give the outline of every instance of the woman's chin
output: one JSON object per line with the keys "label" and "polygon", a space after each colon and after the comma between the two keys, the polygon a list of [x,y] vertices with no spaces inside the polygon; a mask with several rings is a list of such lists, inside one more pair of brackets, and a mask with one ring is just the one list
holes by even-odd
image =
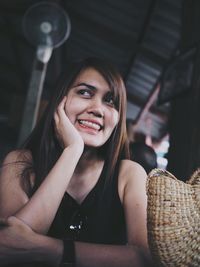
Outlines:
{"label": "woman's chin", "polygon": [[85,146],[85,147],[90,148],[98,148],[102,146],[101,144],[88,142],[84,142]]}
{"label": "woman's chin", "polygon": [[84,140],[83,138],[85,147],[90,148],[98,148],[104,145],[104,143],[102,142],[96,142],[99,140],[90,140],[92,139],[88,140]]}

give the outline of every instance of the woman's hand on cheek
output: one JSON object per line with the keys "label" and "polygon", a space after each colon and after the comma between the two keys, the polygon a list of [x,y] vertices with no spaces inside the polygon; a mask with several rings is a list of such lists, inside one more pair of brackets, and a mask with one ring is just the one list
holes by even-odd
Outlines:
{"label": "woman's hand on cheek", "polygon": [[84,143],[82,138],[78,131],[77,130],[71,122],[66,114],[65,109],[66,98],[65,96],[59,105],[54,115],[55,127],[55,129],[56,135],[62,147],[65,148],[68,146],[72,145],[76,145],[82,148],[84,147]]}

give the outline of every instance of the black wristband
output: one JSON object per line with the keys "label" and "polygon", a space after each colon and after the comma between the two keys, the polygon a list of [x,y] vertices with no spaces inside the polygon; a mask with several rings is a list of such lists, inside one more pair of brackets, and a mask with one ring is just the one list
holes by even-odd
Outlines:
{"label": "black wristband", "polygon": [[66,265],[66,267],[70,265],[73,266],[71,265],[75,264],[75,252],[74,241],[72,240],[67,239],[63,239],[63,255],[62,260],[60,266],[61,267],[65,267]]}

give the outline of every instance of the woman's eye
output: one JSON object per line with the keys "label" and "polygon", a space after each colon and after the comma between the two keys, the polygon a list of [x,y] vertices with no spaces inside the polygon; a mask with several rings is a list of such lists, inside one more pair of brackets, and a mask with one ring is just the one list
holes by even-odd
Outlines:
{"label": "woman's eye", "polygon": [[90,90],[86,89],[80,89],[78,92],[78,94],[88,97],[91,97],[92,96],[92,92]]}
{"label": "woman's eye", "polygon": [[110,106],[115,107],[115,103],[113,97],[114,96],[110,94],[105,97],[105,102],[110,105]]}

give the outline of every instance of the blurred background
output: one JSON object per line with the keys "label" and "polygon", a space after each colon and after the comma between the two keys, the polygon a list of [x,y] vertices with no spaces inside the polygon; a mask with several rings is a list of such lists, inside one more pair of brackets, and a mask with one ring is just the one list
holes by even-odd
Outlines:
{"label": "blurred background", "polygon": [[[18,147],[25,137],[32,126],[28,124],[37,120],[44,110],[53,91],[59,74],[69,61],[90,56],[97,56],[113,62],[121,72],[126,84],[128,101],[127,112],[127,125],[130,141],[143,141],[156,151],[158,167],[165,168],[174,173],[178,178],[185,180],[200,164],[200,109],[200,81],[199,73],[200,67],[199,44],[200,34],[198,28],[200,21],[200,0],[194,0],[64,0],[60,1],[0,0],[0,159],[1,161],[7,152]],[[37,114],[33,116],[35,104],[37,108]],[[44,40],[44,35],[49,37]]]}

